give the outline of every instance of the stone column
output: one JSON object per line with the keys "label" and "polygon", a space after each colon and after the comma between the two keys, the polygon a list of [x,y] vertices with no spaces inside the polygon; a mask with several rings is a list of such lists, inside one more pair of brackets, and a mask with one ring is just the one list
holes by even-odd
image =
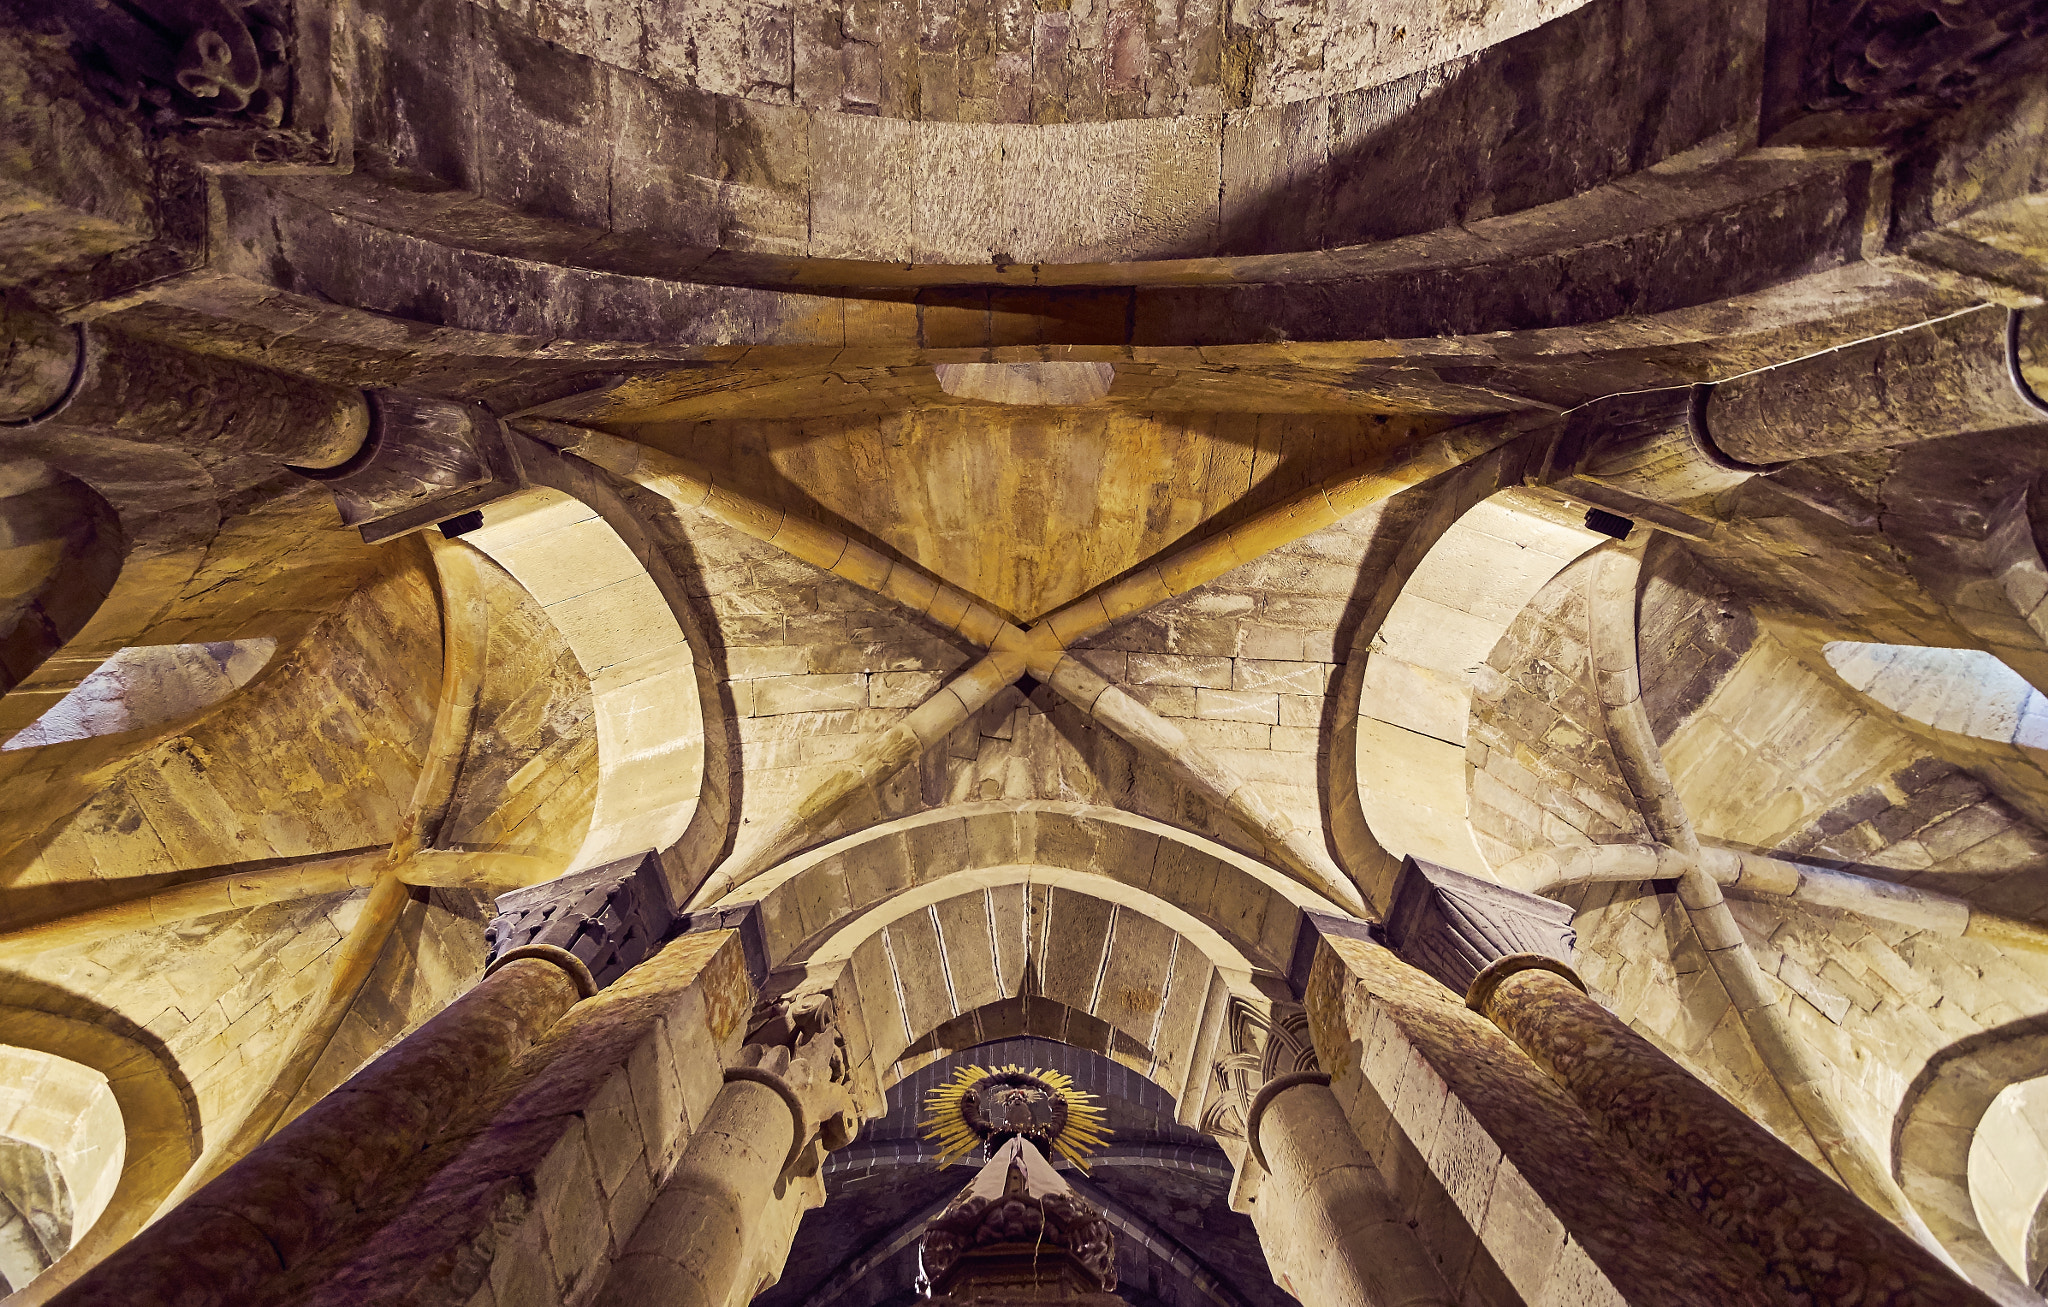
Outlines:
{"label": "stone column", "polygon": [[1756,465],[1849,451],[1887,448],[1925,439],[2048,422],[2048,409],[2034,388],[2048,379],[2048,314],[1987,306],[1755,372],[1717,385],[1707,392],[1703,420],[1712,445],[1736,459]]}
{"label": "stone column", "polygon": [[1269,1173],[1250,1208],[1262,1245],[1284,1288],[1310,1307],[1415,1307],[1456,1301],[1328,1087],[1330,1077],[1317,1072],[1296,1072],[1269,1080],[1252,1103],[1247,1122],[1248,1147]]}
{"label": "stone column", "polygon": [[1574,974],[1549,959],[1515,954],[1497,961],[1476,979],[1468,1001],[1503,1030],[1574,1097],[1594,1120],[1664,1176],[1670,1191],[1689,1202],[1726,1238],[1758,1250],[1772,1280],[1815,1303],[1867,1301],[1870,1286],[1882,1286],[1877,1300],[1896,1305],[1987,1304],[1991,1301],[1923,1247],[1589,997]]}
{"label": "stone column", "polygon": [[369,433],[370,413],[363,393],[227,358],[198,354],[96,325],[66,327],[50,315],[17,306],[0,312],[0,424],[35,433],[87,430],[177,448],[211,469],[239,458],[332,468],[359,454]]}
{"label": "stone column", "polygon": [[815,995],[774,1009],[755,1027],[735,1064],[725,1069],[725,1084],[617,1260],[596,1300],[600,1307],[720,1307],[750,1298],[759,1286],[742,1280],[759,1277],[761,1227],[773,1198],[817,1173],[821,1150],[845,1145],[858,1125],[846,1082],[848,1067],[829,999]]}
{"label": "stone column", "polygon": [[594,992],[589,973],[574,957],[549,949],[510,960],[392,1049],[101,1263],[54,1300],[65,1305],[230,1304],[269,1301],[304,1263],[320,1255],[360,1208],[373,1206],[386,1181],[415,1159],[444,1122],[463,1113],[582,997]]}
{"label": "stone column", "polygon": [[1756,1253],[1720,1238],[1629,1151],[1608,1137],[1560,1086],[1501,1031],[1427,974],[1379,943],[1367,923],[1315,914],[1308,918],[1317,935],[1305,987],[1305,1005],[1318,1058],[1332,1076],[1331,1092],[1461,1303],[1656,1303],[1668,1307],[1785,1307],[1785,1299],[1768,1288]]}
{"label": "stone column", "polygon": [[1387,926],[1399,953],[1491,1020],[1568,1094],[1595,1124],[1638,1157],[1674,1197],[1700,1214],[1718,1235],[1761,1256],[1768,1285],[1799,1302],[1930,1306],[1990,1302],[1927,1250],[1589,997],[1569,961],[1573,939],[1567,907],[1410,858],[1404,868]]}

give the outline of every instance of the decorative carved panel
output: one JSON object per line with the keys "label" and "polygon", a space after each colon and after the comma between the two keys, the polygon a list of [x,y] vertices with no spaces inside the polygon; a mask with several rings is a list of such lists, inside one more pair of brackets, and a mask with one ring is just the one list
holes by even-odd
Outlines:
{"label": "decorative carved panel", "polygon": [[2048,32],[2048,3],[2043,0],[1816,0],[1810,11],[1809,50],[1803,96],[1807,108],[1817,110],[1883,110],[1932,107],[1966,98],[2043,57],[2040,38]]}
{"label": "decorative carved panel", "polygon": [[1406,961],[1435,978],[1461,997],[1467,994],[1475,977],[1489,964],[1511,954],[1542,954],[1570,964],[1575,938],[1571,909],[1562,903],[1517,891],[1410,856],[1404,861],[1385,928],[1392,948]]}
{"label": "decorative carved panel", "polygon": [[147,113],[159,126],[279,127],[285,122],[293,90],[294,41],[291,8],[284,0],[66,0],[62,15],[78,42],[81,68],[99,89],[131,110]]}
{"label": "decorative carved panel", "polygon": [[509,893],[496,900],[500,915],[485,928],[491,961],[516,948],[536,943],[561,947],[582,960],[601,989],[655,952],[671,936],[676,917],[657,854],[646,853]]}

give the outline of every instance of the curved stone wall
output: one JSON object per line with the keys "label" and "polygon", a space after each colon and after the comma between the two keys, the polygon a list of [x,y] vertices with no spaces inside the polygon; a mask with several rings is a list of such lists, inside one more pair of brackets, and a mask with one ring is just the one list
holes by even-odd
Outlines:
{"label": "curved stone wall", "polygon": [[1309,0],[1241,8],[1208,0],[1143,5],[1097,0],[1039,0],[987,9],[932,0],[901,4],[870,0],[673,5],[637,0],[580,4],[543,0],[515,11],[531,35],[671,84],[767,104],[796,104],[815,111],[936,122],[1062,123],[1176,116],[1272,106],[1381,85],[1497,43],[1583,5],[1587,0],[1515,0],[1459,8],[1413,0],[1366,5],[1350,0]]}
{"label": "curved stone wall", "polygon": [[[532,215],[615,232],[620,251],[654,242],[680,257],[714,248],[823,259],[958,265],[1124,262],[1336,248],[1416,234],[1564,199],[1692,148],[1741,125],[1757,54],[1753,34],[1740,20],[1702,29],[1642,0],[1507,4],[1466,26],[1412,0],[1322,27],[1307,15],[1273,24],[1302,42],[1290,72],[1260,81],[1257,34],[1228,36],[1213,66],[1238,94],[1160,95],[1161,117],[1095,109],[1065,85],[1040,114],[969,71],[965,98],[944,50],[988,39],[934,6],[916,51],[918,84],[889,106],[844,105],[823,82],[796,93],[793,57],[747,41],[787,42],[791,13],[750,4],[735,31],[720,5],[669,7],[543,8],[524,16],[453,0],[366,3],[356,36],[358,152],[374,171],[402,170]],[[1368,74],[1347,53],[1351,25],[1402,54]],[[860,44],[822,8],[803,16],[836,28],[842,57],[857,58]],[[414,125],[429,113],[447,127],[429,143]],[[1611,92],[1597,112],[1588,112],[1590,86]],[[1144,10],[1111,19],[1125,32]],[[704,32],[663,30],[698,21]]]}

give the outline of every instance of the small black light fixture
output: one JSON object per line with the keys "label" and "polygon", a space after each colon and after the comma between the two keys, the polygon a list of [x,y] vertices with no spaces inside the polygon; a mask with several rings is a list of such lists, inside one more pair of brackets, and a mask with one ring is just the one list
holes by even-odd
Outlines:
{"label": "small black light fixture", "polygon": [[1634,524],[1629,518],[1597,508],[1591,508],[1586,512],[1585,525],[1588,529],[1617,539],[1625,539],[1633,528]]}
{"label": "small black light fixture", "polygon": [[472,510],[451,517],[439,523],[439,528],[444,538],[453,539],[481,528],[483,524],[483,516],[480,510]]}

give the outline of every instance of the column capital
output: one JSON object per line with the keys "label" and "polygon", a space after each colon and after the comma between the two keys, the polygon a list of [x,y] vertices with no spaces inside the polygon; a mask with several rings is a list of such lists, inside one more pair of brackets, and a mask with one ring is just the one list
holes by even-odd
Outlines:
{"label": "column capital", "polygon": [[511,892],[497,899],[498,915],[485,929],[491,965],[517,950],[548,946],[565,951],[587,967],[596,988],[604,988],[651,955],[675,932],[676,917],[657,853],[648,852]]}
{"label": "column capital", "polygon": [[480,404],[392,390],[364,391],[369,413],[368,437],[349,460],[330,468],[290,467],[293,472],[324,483],[336,501],[344,525],[357,528],[367,542],[375,543],[443,522],[449,534],[459,534],[457,523],[482,506],[519,490],[524,482],[497,419]]}
{"label": "column capital", "polygon": [[1496,962],[1517,955],[1535,955],[1556,961],[1569,974],[1575,938],[1569,906],[1510,888],[1410,856],[1404,860],[1385,927],[1389,944],[1402,959],[1426,973],[1463,998],[1472,994],[1475,983]]}
{"label": "column capital", "polygon": [[762,1084],[779,1094],[791,1111],[794,1129],[793,1141],[782,1175],[816,1175],[823,1153],[848,1145],[860,1129],[861,1117],[851,1091],[851,1069],[833,995],[815,992],[786,996],[758,1005],[738,1058],[723,1071],[726,1082],[744,1081]]}

